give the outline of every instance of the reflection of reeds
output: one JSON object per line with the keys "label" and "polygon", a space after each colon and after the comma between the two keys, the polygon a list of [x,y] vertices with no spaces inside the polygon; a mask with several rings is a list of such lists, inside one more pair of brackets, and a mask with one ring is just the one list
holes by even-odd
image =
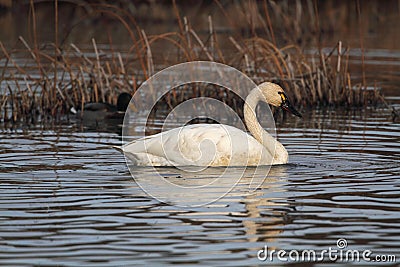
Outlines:
{"label": "reflection of reeds", "polygon": [[[34,1],[30,0],[33,46],[22,37],[18,38],[24,48],[24,52],[30,55],[34,68],[25,66],[14,59],[20,54],[20,50],[6,49],[0,41],[1,60],[4,62],[0,80],[3,90],[0,96],[0,120],[9,121],[29,120],[41,114],[41,119],[56,118],[68,113],[71,107],[82,108],[85,102],[107,102],[115,104],[118,94],[123,91],[134,93],[142,81],[146,79],[161,67],[181,62],[197,60],[209,60],[228,64],[244,72],[257,82],[272,81],[281,84],[296,104],[305,106],[316,105],[335,105],[362,106],[379,102],[382,98],[378,90],[366,90],[365,78],[362,84],[353,85],[348,67],[348,49],[343,47],[341,41],[329,54],[324,54],[320,47],[316,52],[306,53],[295,41],[304,33],[304,29],[299,28],[302,8],[308,9],[310,21],[314,28],[318,27],[318,12],[315,2],[307,1],[304,8],[298,0],[293,11],[288,11],[288,1],[281,5],[272,1],[265,1],[260,5],[251,6],[248,11],[252,14],[243,13],[241,19],[248,20],[249,38],[234,36],[229,37],[232,48],[226,50],[219,42],[219,35],[214,29],[212,16],[208,17],[209,32],[205,38],[196,32],[187,18],[181,15],[178,7],[173,0],[173,8],[179,27],[177,31],[148,36],[138,25],[132,15],[121,7],[108,4],[99,4],[91,6],[94,13],[100,13],[118,20],[127,31],[132,41],[132,45],[128,53],[123,56],[114,49],[111,37],[108,47],[110,53],[104,54],[94,39],[92,41],[92,53],[83,52],[76,45],[64,46],[59,44],[58,33],[58,1],[55,1],[55,40],[51,47],[40,47],[38,41]],[[187,99],[203,95],[221,98],[227,103],[236,103],[234,98],[226,100],[226,94],[216,94],[211,91],[201,92],[195,91],[200,89],[193,87],[191,94],[181,94],[177,89],[163,99],[170,108]],[[276,33],[271,22],[279,17],[283,26],[287,28],[286,37],[293,44],[278,48],[277,39],[282,39],[284,35]],[[161,57],[151,49],[157,45],[176,51],[175,57]],[[258,26],[263,28],[266,37],[260,37]],[[318,28],[314,33],[305,38],[317,38]],[[217,5],[222,9],[222,5],[216,0]]]}

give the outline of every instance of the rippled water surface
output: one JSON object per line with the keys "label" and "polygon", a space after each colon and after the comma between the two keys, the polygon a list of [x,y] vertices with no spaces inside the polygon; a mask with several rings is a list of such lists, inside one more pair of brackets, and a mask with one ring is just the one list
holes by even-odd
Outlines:
{"label": "rippled water surface", "polygon": [[[145,265],[154,266],[202,264],[208,266],[222,266],[226,265],[249,266],[270,263],[268,259],[262,263],[257,257],[258,251],[266,246],[271,250],[313,249],[319,251],[332,247],[338,249],[336,242],[340,237],[347,240],[347,249],[372,250],[372,258],[377,255],[395,255],[400,262],[400,163],[400,124],[392,121],[390,111],[381,109],[349,112],[327,111],[308,112],[302,120],[290,116],[286,121],[277,123],[279,139],[289,150],[291,164],[272,167],[261,187],[250,195],[247,191],[251,170],[246,172],[239,184],[224,198],[207,206],[186,209],[159,202],[142,191],[131,177],[123,155],[109,146],[121,144],[121,137],[116,133],[80,131],[76,125],[37,126],[26,129],[2,129],[0,143],[0,264],[7,266],[15,265],[60,266],[124,266]],[[157,171],[168,179],[177,181],[181,179],[192,180],[209,179],[219,175],[220,168],[209,169],[201,173],[186,173],[173,168],[162,168]],[[135,173],[143,178],[155,175],[153,168],[136,168]],[[209,194],[218,193],[221,187],[210,187]],[[238,175],[233,167],[228,173],[232,178]],[[286,264],[277,260],[275,255],[274,262],[279,265]]]}

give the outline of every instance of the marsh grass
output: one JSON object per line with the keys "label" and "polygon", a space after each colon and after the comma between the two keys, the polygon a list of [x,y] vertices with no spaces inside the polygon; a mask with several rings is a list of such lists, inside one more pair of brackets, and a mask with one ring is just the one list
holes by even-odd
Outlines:
{"label": "marsh grass", "polygon": [[[98,3],[90,6],[92,13],[111,17],[119,22],[126,30],[132,42],[131,48],[124,54],[115,50],[111,37],[105,54],[93,38],[91,48],[83,51],[75,44],[64,45],[59,44],[58,1],[54,1],[54,29],[56,37],[53,44],[39,45],[36,22],[34,1],[30,0],[31,27],[33,37],[31,43],[20,37],[15,48],[6,48],[0,41],[0,61],[2,65],[0,80],[1,89],[0,104],[0,120],[13,122],[58,119],[68,114],[71,107],[80,108],[87,102],[105,102],[115,104],[118,94],[124,91],[133,94],[142,82],[164,66],[195,60],[208,60],[228,64],[244,72],[256,82],[271,81],[281,84],[285,89],[294,103],[305,107],[317,105],[334,106],[357,106],[376,105],[384,101],[380,92],[376,87],[368,87],[365,78],[360,84],[354,84],[348,67],[349,61],[349,48],[344,46],[340,40],[329,53],[324,53],[320,46],[314,53],[305,53],[296,40],[304,33],[304,29],[294,26],[304,19],[299,15],[304,7],[308,10],[310,21],[314,30],[304,38],[318,38],[318,8],[314,2],[306,0],[304,6],[297,0],[295,10],[289,11],[286,1],[281,5],[272,1],[265,1],[260,5],[255,5],[240,15],[248,22],[249,38],[234,34],[228,38],[230,47],[222,47],[211,16],[207,17],[208,33],[199,35],[185,16],[181,14],[176,2],[172,2],[174,14],[179,28],[175,31],[154,35],[147,35],[127,10],[117,5]],[[183,90],[174,90],[160,100],[170,108],[188,99],[200,96],[210,96],[220,99],[228,104],[237,103],[234,96],[223,93],[217,93],[209,89],[203,91],[195,87]],[[287,31],[285,35],[277,34],[271,22],[271,14],[280,19]],[[159,55],[153,47],[162,47],[174,52],[175,57]],[[292,36],[291,44],[279,47],[276,39],[284,36]],[[231,19],[232,27],[237,27],[230,14],[225,13],[227,20]],[[25,62],[19,60],[28,56],[32,59]],[[225,12],[220,2],[214,2]],[[292,11],[298,15],[293,17]]]}

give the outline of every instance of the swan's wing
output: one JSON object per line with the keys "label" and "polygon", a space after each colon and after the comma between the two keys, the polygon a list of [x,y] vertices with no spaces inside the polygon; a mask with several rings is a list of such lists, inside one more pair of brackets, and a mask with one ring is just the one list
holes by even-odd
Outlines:
{"label": "swan's wing", "polygon": [[235,165],[256,165],[260,163],[260,160],[266,161],[268,156],[265,148],[252,137],[246,133],[234,127],[220,124],[197,124],[174,129],[158,134],[136,140],[122,147],[124,152],[134,155],[143,155],[147,154],[149,157],[157,157],[157,162],[162,158],[174,165],[220,166]]}

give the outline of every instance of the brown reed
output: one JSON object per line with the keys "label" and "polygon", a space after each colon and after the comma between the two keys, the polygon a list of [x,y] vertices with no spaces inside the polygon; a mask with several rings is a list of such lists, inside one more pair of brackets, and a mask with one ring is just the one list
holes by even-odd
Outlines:
{"label": "brown reed", "polygon": [[[13,58],[22,50],[8,49],[0,42],[1,59],[4,63],[0,78],[0,82],[6,89],[0,96],[0,121],[6,122],[31,121],[38,116],[40,120],[59,118],[68,114],[71,107],[82,108],[86,102],[107,102],[115,104],[118,94],[124,91],[133,94],[144,80],[150,77],[160,67],[182,62],[197,60],[207,60],[225,63],[237,68],[248,75],[256,82],[271,81],[281,84],[286,90],[293,102],[304,107],[318,105],[341,106],[361,106],[382,103],[383,99],[379,90],[367,90],[365,78],[361,84],[352,84],[351,74],[348,68],[349,50],[340,40],[330,53],[324,54],[320,46],[316,53],[306,54],[296,39],[304,33],[304,29],[297,27],[303,19],[300,4],[296,2],[295,9],[291,10],[287,1],[282,4],[272,1],[264,1],[260,7],[253,5],[250,9],[252,19],[249,20],[250,38],[235,35],[229,36],[232,49],[223,49],[218,41],[219,37],[213,27],[213,17],[208,17],[209,33],[204,39],[196,31],[185,16],[181,15],[176,2],[172,1],[174,11],[179,27],[178,31],[148,36],[138,25],[132,15],[123,8],[109,4],[97,4],[91,6],[94,13],[100,13],[117,19],[127,31],[132,41],[132,45],[125,57],[113,49],[112,38],[109,39],[110,52],[106,54],[99,49],[96,40],[92,39],[92,53],[83,52],[73,43],[68,46],[59,43],[58,32],[58,1],[55,1],[55,41],[51,45],[40,47],[38,41],[34,1],[30,0],[32,25],[33,47],[22,36],[18,39],[32,59],[36,67],[36,73],[20,64]],[[202,91],[195,85],[191,89],[173,90],[161,100],[169,109],[187,99],[200,96],[209,96],[221,99],[226,103],[240,110],[242,103],[234,96],[216,92],[214,88]],[[305,3],[315,31],[314,38],[318,38],[318,11],[314,1],[309,0]],[[176,58],[157,57],[152,49],[157,43],[176,49]],[[271,22],[278,17],[290,35],[277,34]],[[284,38],[291,44],[278,48],[277,40]],[[263,27],[267,37],[259,36],[257,27]],[[232,19],[228,19],[233,27],[238,27]],[[223,9],[222,4],[216,0],[217,5]],[[261,23],[259,18],[266,18]]]}

